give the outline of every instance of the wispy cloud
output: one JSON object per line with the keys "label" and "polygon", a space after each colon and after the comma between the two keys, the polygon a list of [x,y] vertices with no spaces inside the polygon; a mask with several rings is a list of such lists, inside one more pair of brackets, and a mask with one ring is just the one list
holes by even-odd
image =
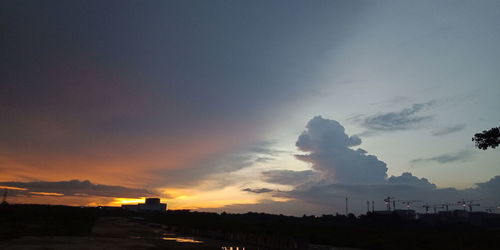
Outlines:
{"label": "wispy cloud", "polygon": [[460,131],[464,129],[466,125],[464,124],[459,124],[454,126],[448,127],[447,127],[437,130],[432,133],[433,136],[441,136],[453,133]]}
{"label": "wispy cloud", "polygon": [[399,111],[380,113],[372,115],[358,115],[349,119],[354,122],[359,124],[368,130],[363,133],[363,135],[367,135],[372,134],[376,132],[386,132],[404,130],[412,129],[418,127],[416,126],[423,123],[433,119],[433,116],[427,115],[428,116],[416,115],[420,112],[426,108],[434,105],[435,101],[431,101],[424,103],[416,103],[409,107],[403,109]]}
{"label": "wispy cloud", "polygon": [[435,156],[426,158],[419,158],[411,160],[410,163],[413,165],[423,164],[433,162],[437,163],[442,164],[457,162],[461,162],[469,160],[473,157],[473,152],[468,150],[461,150],[461,151],[453,153],[448,153]]}

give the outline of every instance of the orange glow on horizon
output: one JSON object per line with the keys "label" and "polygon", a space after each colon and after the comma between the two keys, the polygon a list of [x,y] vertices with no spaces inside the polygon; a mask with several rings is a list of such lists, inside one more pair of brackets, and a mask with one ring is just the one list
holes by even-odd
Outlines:
{"label": "orange glow on horizon", "polygon": [[167,188],[160,191],[171,198],[168,199],[168,207],[171,209],[187,209],[194,210],[208,208],[220,208],[228,205],[239,204],[255,204],[259,202],[253,195],[244,193],[243,194],[239,188],[231,187],[227,187],[221,190],[210,190],[206,191],[202,190],[186,189],[171,189]]}
{"label": "orange glow on horizon", "polygon": [[195,203],[187,204],[183,205],[183,204],[172,205],[170,209],[182,209],[195,210],[207,208],[221,208],[228,205],[239,204],[256,204],[259,202],[255,200],[247,199],[249,200],[218,200],[210,201]]}
{"label": "orange glow on horizon", "polygon": [[113,201],[111,201],[109,205],[113,206],[120,205],[133,204],[144,203],[145,201],[145,197],[142,197],[138,199],[128,198],[114,198]]}
{"label": "orange glow on horizon", "polygon": [[63,196],[65,195],[60,193],[46,192],[28,192],[31,194],[41,195],[48,196]]}
{"label": "orange glow on horizon", "polygon": [[25,188],[14,187],[6,186],[0,186],[0,189],[4,189],[15,190],[21,190],[25,191],[23,190],[29,190]]}

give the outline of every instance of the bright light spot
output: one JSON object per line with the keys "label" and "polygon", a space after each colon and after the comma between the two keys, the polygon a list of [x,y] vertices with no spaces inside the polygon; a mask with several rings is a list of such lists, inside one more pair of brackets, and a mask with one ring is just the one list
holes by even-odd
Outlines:
{"label": "bright light spot", "polygon": [[146,198],[142,197],[140,199],[122,198],[114,198],[114,200],[110,203],[114,205],[131,204],[144,203]]}
{"label": "bright light spot", "polygon": [[287,202],[292,200],[294,199],[282,197],[271,197],[271,201],[272,200],[276,202]]}
{"label": "bright light spot", "polygon": [[189,199],[193,196],[184,195],[182,195],[175,198],[176,199],[180,199],[181,200],[185,199]]}
{"label": "bright light spot", "polygon": [[44,192],[29,192],[29,193],[38,195],[51,196],[63,196],[65,195],[60,193]]}

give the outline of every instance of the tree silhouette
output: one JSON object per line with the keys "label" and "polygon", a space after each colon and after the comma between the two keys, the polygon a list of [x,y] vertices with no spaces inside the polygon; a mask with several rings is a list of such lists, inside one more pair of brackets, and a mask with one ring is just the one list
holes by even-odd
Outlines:
{"label": "tree silhouette", "polygon": [[472,141],[475,141],[475,146],[480,149],[486,150],[488,147],[495,148],[500,144],[500,127],[494,127],[489,130],[485,130],[481,133],[476,133],[472,139]]}

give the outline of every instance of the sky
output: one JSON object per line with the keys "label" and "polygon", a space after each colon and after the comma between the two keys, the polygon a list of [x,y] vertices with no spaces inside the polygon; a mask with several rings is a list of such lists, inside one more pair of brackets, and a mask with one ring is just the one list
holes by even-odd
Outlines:
{"label": "sky", "polygon": [[385,209],[384,197],[392,196],[400,200],[420,200],[413,208],[421,210],[423,204],[455,203],[460,200],[478,200],[482,209],[500,205],[500,149],[477,150],[471,140],[473,134],[500,125],[500,93],[500,2],[487,0],[473,1],[192,1],[2,1],[0,7],[0,188],[8,189],[8,202],[89,206],[137,203],[145,197],[159,197],[172,209],[238,212],[253,211],[294,215],[344,213],[346,196],[352,213],[366,212],[366,201],[373,201],[377,210]]}

